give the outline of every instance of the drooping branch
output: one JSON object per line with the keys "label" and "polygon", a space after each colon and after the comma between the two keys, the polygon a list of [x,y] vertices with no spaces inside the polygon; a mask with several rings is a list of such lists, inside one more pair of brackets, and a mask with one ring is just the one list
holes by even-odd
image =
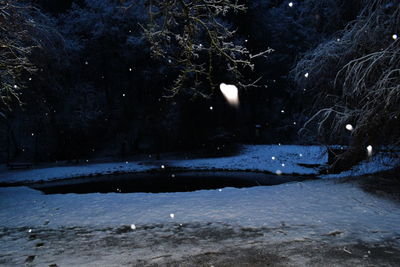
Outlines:
{"label": "drooping branch", "polygon": [[229,74],[239,85],[243,78],[243,70],[247,68],[253,70],[254,66],[253,59],[262,56],[272,51],[270,49],[264,52],[252,55],[247,48],[235,39],[236,30],[230,30],[228,23],[223,20],[227,14],[245,12],[247,7],[237,1],[227,0],[150,0],[147,2],[149,15],[149,23],[143,27],[145,35],[151,46],[151,52],[153,56],[178,70],[178,74],[167,97],[175,96],[183,89],[192,94],[198,94],[204,97],[210,96],[215,88],[215,73],[222,70]]}
{"label": "drooping branch", "polygon": [[23,76],[31,75],[38,69],[30,59],[31,53],[36,49],[42,49],[50,39],[48,36],[51,30],[44,25],[40,23],[40,20],[45,20],[45,16],[37,9],[23,2],[14,0],[0,1],[0,94],[0,115],[4,117],[7,110],[10,110],[11,104],[15,101],[20,102],[19,93],[20,95],[20,89],[24,87],[26,81]]}

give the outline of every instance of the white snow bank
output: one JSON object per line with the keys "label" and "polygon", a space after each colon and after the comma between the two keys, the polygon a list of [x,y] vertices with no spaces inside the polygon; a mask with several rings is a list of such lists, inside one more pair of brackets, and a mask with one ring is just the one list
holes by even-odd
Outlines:
{"label": "white snow bank", "polygon": [[386,153],[381,153],[361,162],[357,165],[353,167],[349,170],[338,174],[334,174],[322,175],[319,177],[326,178],[335,178],[355,176],[359,176],[378,172],[388,170],[400,165],[400,160],[398,157],[397,159]]}
{"label": "white snow bank", "polygon": [[284,174],[290,174],[294,173],[303,174],[318,174],[316,169],[299,166],[298,163],[313,164],[327,164],[327,157],[326,148],[321,146],[309,146],[287,145],[245,145],[239,155],[229,157],[217,158],[211,158],[187,160],[180,160],[170,161],[169,164],[174,167],[184,167],[194,169],[210,169],[214,168],[219,169],[242,170],[246,170],[269,171],[274,173],[279,170]]}
{"label": "white snow bank", "polygon": [[140,165],[136,163],[128,162],[114,162],[112,163],[106,163],[92,164],[73,166],[59,167],[53,167],[36,169],[18,170],[11,170],[0,173],[0,182],[17,182],[36,181],[78,177],[90,175],[101,174],[108,174],[116,172],[125,172],[144,171],[154,168],[149,166]]}
{"label": "white snow bank", "polygon": [[385,199],[375,197],[364,192],[355,185],[336,183],[332,180],[321,180],[301,183],[293,183],[267,187],[258,187],[239,189],[227,188],[220,190],[207,190],[192,192],[149,194],[142,193],[130,194],[111,193],[107,194],[88,194],[44,195],[39,192],[26,187],[0,188],[0,227],[45,227],[56,229],[61,226],[114,227],[135,225],[137,229],[149,224],[157,224],[203,222],[216,222],[249,227],[286,227],[296,229],[295,234],[302,236],[319,236],[338,230],[346,237],[368,241],[375,241],[391,236],[400,234],[398,224],[400,220],[400,209],[398,204]]}

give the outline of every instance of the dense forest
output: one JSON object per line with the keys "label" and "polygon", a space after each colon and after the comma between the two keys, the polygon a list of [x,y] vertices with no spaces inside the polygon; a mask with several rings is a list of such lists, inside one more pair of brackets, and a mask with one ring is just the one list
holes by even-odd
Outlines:
{"label": "dense forest", "polygon": [[[400,140],[400,46],[397,36],[400,32],[400,5],[397,1],[379,0],[300,0],[291,2],[279,0],[206,1],[196,0],[172,1],[142,0],[0,0],[0,161],[45,161],[85,159],[99,157],[129,156],[134,154],[184,150],[203,150],[209,153],[224,153],[224,148],[239,143],[344,144],[352,147],[335,161],[339,167],[362,160],[366,146],[396,146]],[[240,106],[233,107],[226,103],[219,89],[221,83],[234,84],[239,88]]]}

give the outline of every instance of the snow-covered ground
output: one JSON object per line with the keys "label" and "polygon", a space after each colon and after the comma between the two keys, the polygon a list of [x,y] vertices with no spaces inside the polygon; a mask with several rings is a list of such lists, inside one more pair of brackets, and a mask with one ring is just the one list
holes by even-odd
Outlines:
{"label": "snow-covered ground", "polygon": [[[301,183],[293,183],[267,187],[257,187],[241,189],[227,188],[221,190],[209,190],[181,193],[145,194],[88,194],[44,195],[39,192],[26,187],[0,188],[0,264],[21,265],[31,256],[35,256],[33,262],[39,266],[52,263],[62,266],[80,265],[113,266],[131,264],[138,266],[157,263],[161,260],[174,260],[179,262],[185,257],[198,255],[210,252],[219,253],[227,247],[241,249],[256,244],[258,248],[274,246],[296,242],[296,247],[313,244],[334,246],[338,250],[345,250],[344,254],[352,253],[352,246],[359,243],[372,244],[389,244],[388,253],[399,253],[389,251],[400,247],[400,209],[397,203],[369,195],[352,184],[338,183],[333,180],[321,180]],[[298,265],[308,264],[305,260]]]}
{"label": "snow-covered ground", "polygon": [[[242,265],[263,266],[267,264],[282,266],[329,266],[356,265],[361,266],[381,264],[395,267],[400,261],[400,204],[365,193],[354,183],[344,183],[337,179],[323,179],[298,183],[290,183],[267,187],[263,186],[242,189],[228,188],[190,192],[152,194],[148,193],[70,194],[45,195],[27,187],[0,187],[0,265],[13,266],[27,264],[41,266],[119,266],[123,265],[144,266],[170,265],[183,266],[223,266]],[[239,155],[226,158],[92,164],[72,167],[59,167],[3,172],[0,176],[0,182],[15,182],[64,178],[105,173],[146,171],[163,167],[183,167],[192,169],[266,170],[272,172],[280,169],[284,173],[316,173],[316,169],[300,167],[297,163],[320,164],[327,162],[322,147],[280,146],[245,146],[243,152]],[[371,158],[373,169],[360,167],[350,174],[356,174],[387,167]]]}
{"label": "snow-covered ground", "polygon": [[174,167],[182,167],[200,169],[212,169],[210,168],[237,170],[247,170],[268,171],[273,173],[280,172],[287,174],[297,173],[298,174],[317,174],[317,170],[300,166],[298,163],[311,164],[325,164],[327,160],[326,148],[319,146],[276,145],[249,145],[244,146],[240,154],[235,156],[209,159],[210,158],[201,159],[174,161],[169,163]]}
{"label": "snow-covered ground", "polygon": [[155,168],[151,166],[140,165],[132,162],[113,162],[111,163],[88,163],[83,165],[71,166],[63,166],[40,168],[17,170],[11,170],[0,172],[0,182],[7,183],[38,181],[44,181],[58,179],[70,178],[94,175],[118,173],[147,171]]}

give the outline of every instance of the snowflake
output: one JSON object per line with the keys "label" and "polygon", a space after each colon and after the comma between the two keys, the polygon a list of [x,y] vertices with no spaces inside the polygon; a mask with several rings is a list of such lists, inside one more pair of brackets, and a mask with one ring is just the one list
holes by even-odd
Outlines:
{"label": "snowflake", "polygon": [[220,90],[230,105],[234,106],[238,106],[239,102],[238,92],[238,88],[234,85],[230,85],[223,83],[221,83],[220,86]]}
{"label": "snowflake", "polygon": [[352,125],[350,124],[348,124],[345,126],[348,131],[352,131],[354,129]]}
{"label": "snowflake", "polygon": [[372,153],[373,149],[371,145],[367,146],[367,148],[368,156],[372,156]]}

